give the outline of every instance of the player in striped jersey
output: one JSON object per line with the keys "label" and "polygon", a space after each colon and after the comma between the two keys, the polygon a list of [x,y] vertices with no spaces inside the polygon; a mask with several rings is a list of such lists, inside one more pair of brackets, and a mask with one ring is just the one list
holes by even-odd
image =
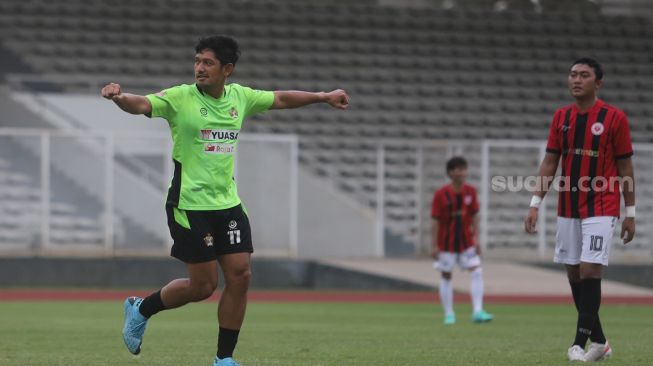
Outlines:
{"label": "player in striped jersey", "polygon": [[[525,223],[525,230],[529,233],[535,233],[538,216],[538,208],[556,173],[559,161],[562,161],[559,191],[555,262],[565,264],[578,314],[575,340],[568,350],[568,360],[573,361],[599,361],[612,355],[612,350],[604,335],[598,313],[601,300],[601,282],[603,266],[608,265],[610,243],[620,211],[620,187],[623,191],[627,214],[622,225],[621,236],[626,244],[632,240],[635,232],[635,204],[634,175],[631,157],[633,153],[628,122],[625,113],[597,98],[597,93],[602,84],[603,71],[601,66],[595,59],[583,58],[574,62],[568,76],[568,86],[575,103],[557,110],[554,116],[547,143],[547,152],[539,170],[541,186],[534,194]],[[589,349],[585,352],[588,337],[591,342]]]}
{"label": "player in striped jersey", "polygon": [[479,207],[475,188],[465,182],[467,175],[467,161],[461,157],[453,157],[446,163],[446,171],[452,182],[435,192],[432,205],[432,253],[436,266],[441,272],[439,294],[445,314],[444,325],[450,325],[456,322],[455,314],[453,310],[453,288],[451,282],[453,266],[457,263],[460,268],[471,272],[471,284],[470,289],[473,307],[472,322],[481,323],[491,321],[494,317],[483,309],[483,281],[478,237],[479,227],[478,213]]}

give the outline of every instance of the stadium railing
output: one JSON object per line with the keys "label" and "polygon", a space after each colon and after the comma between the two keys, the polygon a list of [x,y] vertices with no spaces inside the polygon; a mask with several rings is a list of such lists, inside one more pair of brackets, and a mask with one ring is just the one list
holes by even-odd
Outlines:
{"label": "stadium railing", "polygon": [[[488,258],[547,260],[553,251],[556,213],[552,191],[542,205],[538,235],[531,236],[524,233],[522,224],[531,193],[524,188],[510,189],[510,182],[517,184],[535,175],[544,152],[544,144],[530,140],[464,140],[344,139],[322,151],[314,147],[321,142],[290,135],[242,134],[235,175],[241,195],[251,215],[258,254],[289,257],[356,257],[426,256],[430,249],[430,208],[433,192],[448,182],[444,164],[450,156],[463,155],[469,162],[469,182],[477,187],[481,209],[481,242]],[[100,255],[165,255],[169,248],[163,208],[168,181],[172,174],[169,135],[151,136],[140,144],[160,147],[159,155],[148,158],[162,161],[158,165],[166,184],[154,185],[132,172],[144,161],[125,169],[123,160],[133,160],[139,149],[121,151],[121,143],[131,138],[116,132],[62,131],[0,128],[0,141],[22,140],[11,154],[2,149],[0,204],[0,253],[15,251],[48,255],[59,255],[73,252]],[[618,243],[618,232],[614,238],[613,257],[615,262],[633,263],[652,260],[653,252],[649,245],[653,208],[653,173],[646,164],[653,159],[653,144],[635,144],[635,169],[637,180],[638,231],[634,242],[624,247]],[[323,221],[300,225],[309,213],[320,216],[319,198],[350,203],[332,206],[333,217],[322,216]],[[307,173],[331,188],[329,195],[305,188]],[[346,235],[362,225],[370,228],[371,233],[340,243]],[[159,230],[143,228],[134,218],[137,214],[157,223]],[[145,186],[157,198],[147,201],[137,186]],[[143,211],[128,212],[130,202]],[[338,227],[339,234],[319,227]]]}

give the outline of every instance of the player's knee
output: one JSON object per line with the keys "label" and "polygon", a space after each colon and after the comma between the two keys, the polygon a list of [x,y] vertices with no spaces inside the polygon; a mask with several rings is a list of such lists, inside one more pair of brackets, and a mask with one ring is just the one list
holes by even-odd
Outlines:
{"label": "player's knee", "polygon": [[593,263],[581,263],[580,270],[580,280],[587,279],[602,279],[603,266],[601,264]]}
{"label": "player's knee", "polygon": [[580,266],[578,265],[566,265],[567,276],[570,283],[576,283],[580,282],[581,279],[580,274]]}
{"label": "player's knee", "polygon": [[226,280],[226,285],[231,287],[246,288],[248,287],[251,280],[252,274],[250,267],[246,265],[246,267],[239,268],[231,271],[226,277],[225,282]]}
{"label": "player's knee", "polygon": [[571,283],[578,283],[581,281],[581,277],[579,272],[574,274],[568,273],[568,281]]}
{"label": "player's knee", "polygon": [[201,301],[206,299],[210,297],[213,293],[217,287],[217,281],[213,282],[214,281],[208,281],[204,282],[198,283],[192,286],[193,301]]}
{"label": "player's knee", "polygon": [[248,268],[245,270],[244,270],[238,274],[238,279],[239,281],[247,286],[248,286],[251,281],[252,275],[252,273],[248,266]]}
{"label": "player's knee", "polygon": [[600,270],[591,269],[587,270],[581,271],[579,280],[592,279],[601,279],[602,277],[602,271]]}
{"label": "player's knee", "polygon": [[441,275],[443,279],[450,280],[452,277],[452,273],[450,272],[442,272]]}

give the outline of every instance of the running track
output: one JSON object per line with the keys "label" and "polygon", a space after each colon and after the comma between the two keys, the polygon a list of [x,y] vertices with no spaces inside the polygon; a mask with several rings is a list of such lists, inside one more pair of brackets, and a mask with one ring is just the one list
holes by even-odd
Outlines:
{"label": "running track", "polygon": [[[250,291],[248,300],[255,303],[268,302],[278,302],[359,303],[433,303],[439,301],[436,292],[389,292],[317,291]],[[0,301],[120,301],[129,296],[147,296],[150,291],[98,290],[30,290],[0,289]],[[490,303],[521,304],[572,304],[571,296],[558,296],[544,295],[540,296],[524,295],[485,295],[485,302]],[[653,305],[653,296],[603,296],[601,304],[610,304]],[[469,296],[457,294],[455,298],[455,302],[469,302]],[[209,300],[217,300],[219,296],[216,292]]]}

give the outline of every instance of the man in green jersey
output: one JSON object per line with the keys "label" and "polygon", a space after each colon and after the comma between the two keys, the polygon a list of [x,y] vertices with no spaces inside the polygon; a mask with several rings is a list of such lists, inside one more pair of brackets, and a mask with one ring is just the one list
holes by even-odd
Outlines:
{"label": "man in green jersey", "polygon": [[218,307],[219,332],[216,358],[213,364],[217,366],[237,365],[232,356],[244,317],[251,274],[250,258],[253,251],[249,221],[241,202],[233,179],[234,155],[243,118],[272,109],[296,108],[315,103],[326,103],[338,109],[348,108],[349,96],[342,90],[315,93],[300,91],[267,91],[255,90],[236,84],[226,84],[227,78],[232,74],[240,53],[238,44],[234,39],[224,36],[211,36],[201,39],[195,48],[195,84],[175,86],[157,93],[145,96],[123,93],[119,84],[111,83],[102,88],[101,95],[128,113],[164,118],[169,122],[173,143],[174,175],[167,195],[166,208],[171,236],[175,240],[170,254],[186,264],[188,278],[174,280],[158,291],[144,298],[130,297],[124,303],[125,318],[123,337],[129,351],[134,354],[139,354],[147,321],[153,315],[162,310],[171,309],[208,298],[218,286],[218,264],[223,269],[225,284]]}

